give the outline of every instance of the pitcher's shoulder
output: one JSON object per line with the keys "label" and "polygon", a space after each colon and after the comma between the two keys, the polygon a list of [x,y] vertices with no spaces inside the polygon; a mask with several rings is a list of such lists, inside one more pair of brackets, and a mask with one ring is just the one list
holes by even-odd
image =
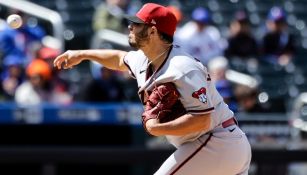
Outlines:
{"label": "pitcher's shoulder", "polygon": [[183,70],[181,71],[188,72],[194,70],[207,70],[205,66],[197,59],[183,52],[182,54],[173,55],[173,56],[170,61],[170,66],[176,69]]}

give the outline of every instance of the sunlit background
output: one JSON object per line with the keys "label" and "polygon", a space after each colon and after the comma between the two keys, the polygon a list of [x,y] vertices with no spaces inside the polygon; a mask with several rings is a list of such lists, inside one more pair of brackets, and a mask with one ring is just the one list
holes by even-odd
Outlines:
{"label": "sunlit background", "polygon": [[[144,132],[140,117],[143,110],[137,94],[138,88],[136,82],[126,73],[109,70],[94,62],[85,61],[73,69],[61,71],[54,69],[52,63],[54,58],[66,50],[89,49],[97,49],[101,48],[131,50],[127,42],[128,22],[123,18],[123,14],[134,14],[145,2],[155,2],[169,7],[179,20],[174,42],[204,63],[208,68],[219,92],[235,114],[242,129],[247,135],[252,146],[253,156],[249,175],[307,175],[306,141],[307,123],[307,30],[306,26],[307,16],[307,0],[172,0],[168,1],[118,0],[0,0],[0,174],[7,175],[99,175],[103,174],[114,175],[140,175],[153,174],[174,149],[164,138],[154,138]],[[5,20],[11,14],[22,15],[23,25],[20,29],[10,29]]]}

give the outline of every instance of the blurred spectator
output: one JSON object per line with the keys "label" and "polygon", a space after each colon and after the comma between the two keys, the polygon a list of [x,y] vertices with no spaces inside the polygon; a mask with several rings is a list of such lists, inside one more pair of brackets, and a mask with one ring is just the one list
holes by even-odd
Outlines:
{"label": "blurred spectator", "polygon": [[1,77],[1,88],[3,92],[3,96],[4,100],[8,100],[9,101],[14,100],[14,97],[16,89],[24,80],[24,72],[23,63],[21,59],[18,56],[14,55],[7,55],[3,61],[4,69],[5,71],[2,72]]}
{"label": "blurred spectator", "polygon": [[73,98],[70,92],[69,91],[70,86],[68,81],[67,81],[60,75],[67,73],[67,72],[60,71],[56,68],[53,65],[53,61],[58,54],[59,56],[60,50],[48,47],[42,47],[42,48],[38,50],[36,59],[40,59],[46,62],[49,66],[51,70],[52,75],[49,81],[50,87],[53,91],[53,95],[51,101],[52,102],[66,103],[65,104],[72,102],[72,98]]}
{"label": "blurred spectator", "polygon": [[258,99],[258,89],[256,88],[252,88],[245,85],[243,85],[237,84],[234,88],[234,93],[236,100],[237,98],[238,106],[238,112],[255,113],[257,113],[270,112],[268,108],[265,108],[265,106],[261,105]]}
{"label": "blurred spectator", "polygon": [[24,51],[24,45],[22,41],[18,41],[23,38],[19,30],[15,30],[11,28],[4,22],[3,21],[0,25],[0,52],[1,64],[7,56],[12,55],[13,55],[21,61],[23,65],[24,65],[26,58],[26,54]]}
{"label": "blurred spectator", "polygon": [[252,29],[247,14],[243,11],[237,11],[235,15],[233,20],[231,21],[230,26],[230,36],[228,39],[228,46],[225,50],[224,55],[229,59],[236,57],[237,57],[243,60],[250,58],[254,58],[258,57],[258,49],[257,42],[252,33]]}
{"label": "blurred spectator", "polygon": [[47,103],[66,104],[71,102],[71,97],[68,93],[63,93],[54,87],[52,85],[52,71],[48,63],[41,59],[33,59],[27,67],[26,72],[28,79],[21,84],[16,90],[15,96],[15,100],[18,104],[25,105],[37,105],[43,103]]}
{"label": "blurred spectator", "polygon": [[23,61],[24,67],[35,57],[35,53],[41,45],[42,39],[46,34],[45,30],[39,26],[37,20],[19,11],[13,10],[7,15],[14,13],[18,14],[22,17],[23,21],[23,25],[17,29],[13,29],[6,25],[5,24],[1,25],[0,31],[0,48],[1,56],[4,60],[7,55],[14,55],[18,57]]}
{"label": "blurred spectator", "polygon": [[228,61],[225,57],[221,56],[213,59],[208,62],[208,68],[212,82],[214,82],[216,86],[218,92],[220,93],[224,100],[226,104],[228,104],[230,109],[234,112],[237,112],[237,103],[233,93],[233,89],[232,84],[229,80],[226,79],[226,72],[228,69],[229,68]]}
{"label": "blurred spectator", "polygon": [[123,33],[129,32],[128,31],[128,21],[124,18],[123,17],[124,14],[131,14],[135,13],[135,4],[131,3],[130,4],[130,0],[105,0],[107,1],[102,1],[100,5],[96,8],[93,18],[93,28],[95,32],[96,32],[102,29],[108,29]]}
{"label": "blurred spectator", "polygon": [[36,59],[35,58],[28,66],[26,70],[26,73],[28,77],[28,81],[26,81],[23,83],[16,89],[15,100],[18,104],[27,105],[36,105],[41,103],[50,101],[51,97],[51,89],[48,82],[50,80],[51,76],[51,70],[48,64],[42,60]]}
{"label": "blurred spectator", "polygon": [[26,63],[28,63],[35,57],[37,50],[41,47],[42,43],[42,39],[46,36],[46,32],[44,28],[39,25],[37,19],[29,16],[25,14],[21,13],[19,13],[22,17],[24,22],[22,26],[18,29],[21,33],[22,35],[19,39],[22,37],[24,44],[24,51],[26,54],[26,59],[27,57]]}
{"label": "blurred spectator", "polygon": [[269,12],[267,17],[266,28],[267,26],[267,31],[264,36],[262,40],[262,42],[261,53],[264,60],[274,64],[279,64],[283,66],[287,65],[291,60],[295,53],[296,47],[295,49],[295,44],[294,37],[288,30],[288,25],[286,21],[286,14],[284,10],[282,8],[278,7],[272,7]]}
{"label": "blurred spectator", "polygon": [[46,35],[46,32],[44,28],[38,24],[38,20],[35,18],[19,11],[14,11],[14,9],[11,13],[19,14],[22,18],[23,22],[23,25],[19,28],[16,30],[19,32],[18,39],[17,37],[18,44],[23,50],[26,56],[26,60],[25,61],[27,65],[34,57],[35,59],[35,54],[37,51],[41,46],[43,37],[47,36]]}
{"label": "blurred spectator", "polygon": [[93,102],[97,103],[102,102],[117,102],[121,101],[124,97],[123,90],[120,85],[120,83],[117,78],[114,71],[107,69],[106,69],[95,63],[94,62],[92,66],[96,66],[97,67],[91,69],[95,69],[93,73],[93,78],[91,82],[85,86],[85,88],[81,94],[80,100],[82,101],[89,102]]}
{"label": "blurred spectator", "polygon": [[199,8],[194,9],[191,16],[192,20],[183,25],[175,34],[175,42],[182,46],[184,50],[185,50],[190,54],[201,61],[203,64],[207,64],[209,60],[215,57],[223,55],[223,52],[225,48],[225,42],[221,36],[220,31],[216,27],[212,25],[211,21],[211,17],[209,11],[201,7],[197,7]]}
{"label": "blurred spectator", "polygon": [[138,91],[139,89],[137,85],[137,82],[133,79],[129,73],[130,72],[120,72],[118,75],[119,83],[120,81],[120,86],[123,91],[123,95],[124,95],[123,101],[132,102],[136,102],[138,103],[140,99],[139,100]]}

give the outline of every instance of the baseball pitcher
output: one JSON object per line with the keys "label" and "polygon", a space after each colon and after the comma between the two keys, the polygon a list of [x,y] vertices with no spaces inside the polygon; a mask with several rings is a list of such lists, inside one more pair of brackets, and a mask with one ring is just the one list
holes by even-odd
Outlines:
{"label": "baseball pitcher", "polygon": [[129,71],[131,76],[135,78],[139,87],[138,93],[144,106],[144,112],[141,117],[145,131],[154,136],[165,136],[171,144],[178,148],[161,166],[155,173],[157,175],[247,175],[251,159],[251,149],[247,137],[237,124],[235,117],[233,113],[224,102],[221,96],[216,89],[205,66],[196,59],[181,50],[180,47],[172,44],[173,38],[177,23],[175,16],[165,7],[154,3],[147,3],[139,10],[135,16],[125,16],[131,23],[128,27],[130,32],[129,35],[129,44],[138,50],[128,52],[117,50],[86,50],[68,51],[57,57],[54,61],[54,65],[59,68],[69,69],[87,59],[98,62],[108,68],[123,71]]}

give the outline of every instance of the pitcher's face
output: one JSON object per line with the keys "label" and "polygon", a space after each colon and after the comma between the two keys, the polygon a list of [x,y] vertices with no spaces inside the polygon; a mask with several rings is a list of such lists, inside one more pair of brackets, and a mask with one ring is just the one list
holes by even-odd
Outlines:
{"label": "pitcher's face", "polygon": [[147,44],[149,40],[149,35],[148,30],[150,27],[148,25],[137,23],[132,22],[128,27],[128,28],[130,32],[128,36],[128,41],[130,46],[134,48],[139,49]]}

